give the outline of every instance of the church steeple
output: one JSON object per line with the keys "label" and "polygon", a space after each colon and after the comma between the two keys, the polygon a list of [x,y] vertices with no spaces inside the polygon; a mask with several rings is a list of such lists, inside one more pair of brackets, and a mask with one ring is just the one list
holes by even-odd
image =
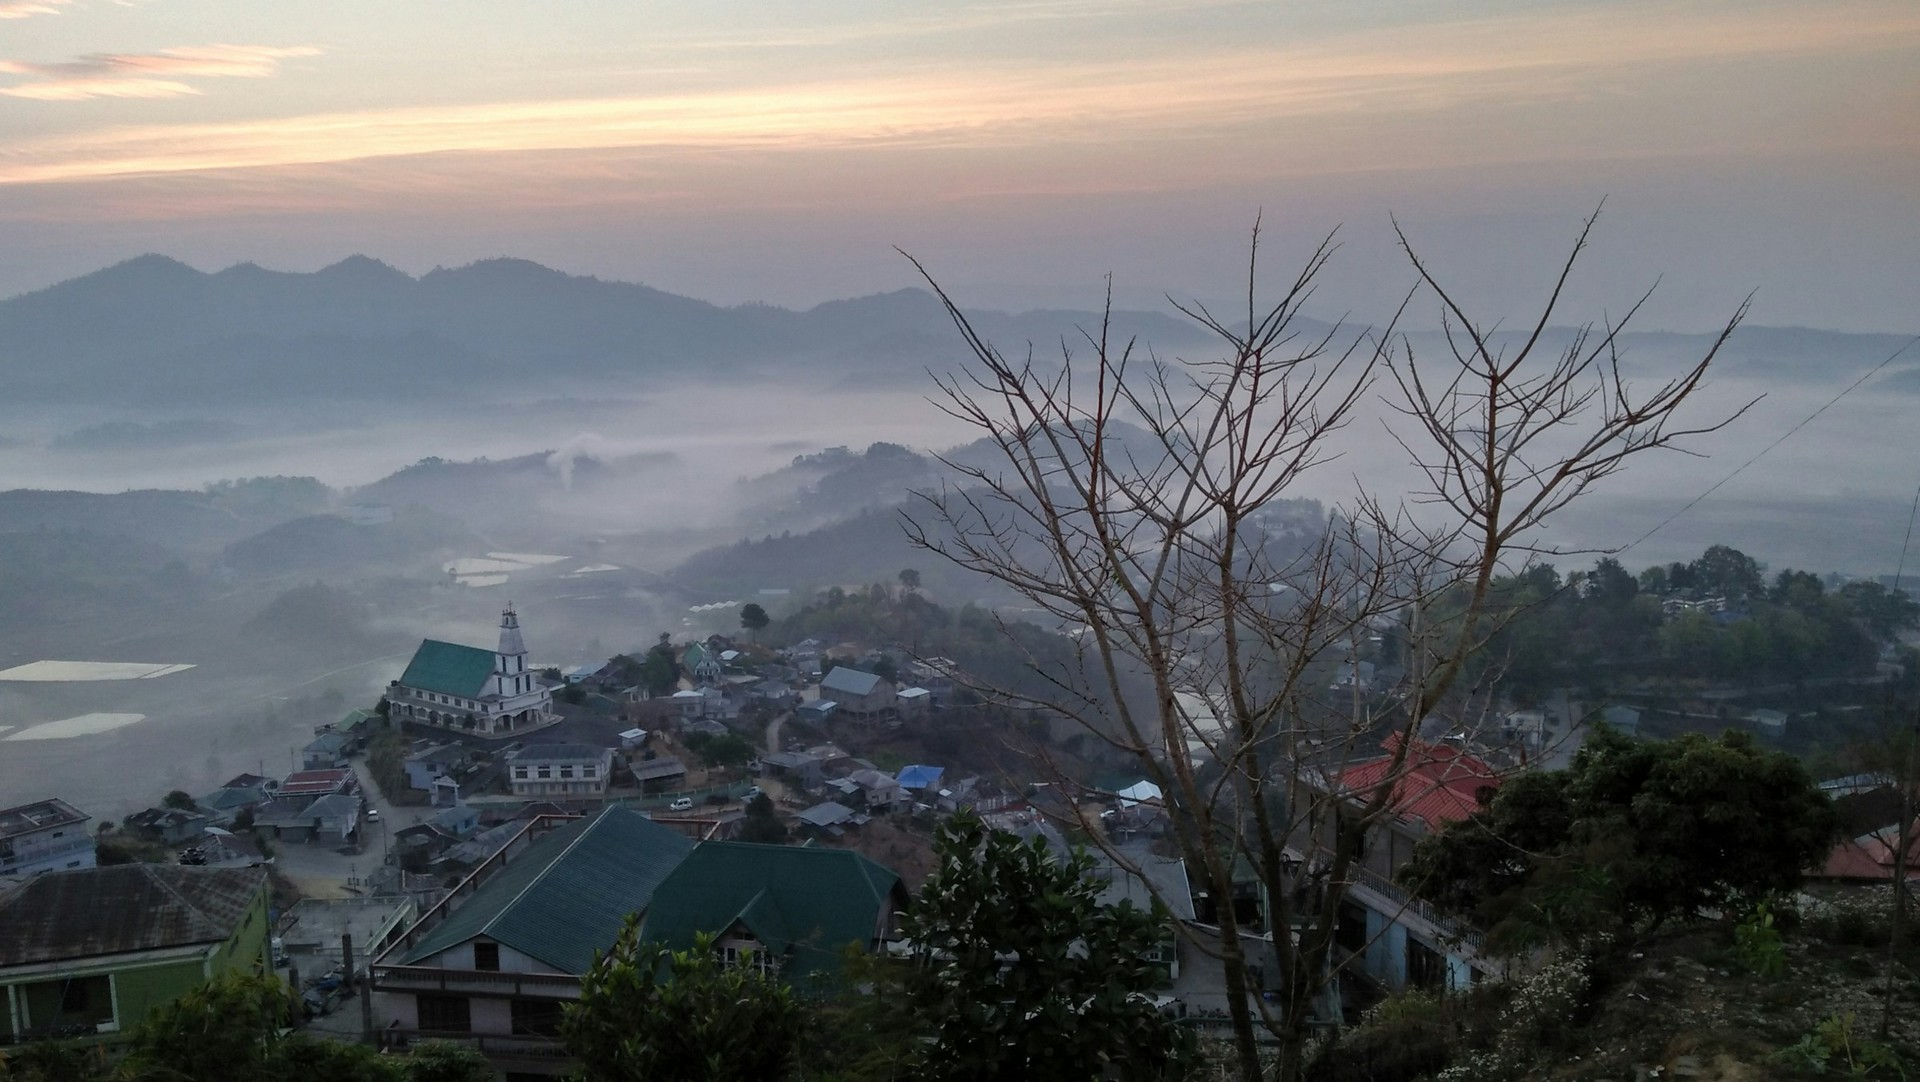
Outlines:
{"label": "church steeple", "polygon": [[502,615],[497,653],[499,657],[499,671],[507,674],[524,673],[526,666],[526,651],[515,610],[510,603]]}

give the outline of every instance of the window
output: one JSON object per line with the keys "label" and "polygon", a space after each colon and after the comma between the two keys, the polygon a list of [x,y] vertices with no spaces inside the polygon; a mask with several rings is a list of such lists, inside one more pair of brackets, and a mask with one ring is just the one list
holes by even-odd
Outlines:
{"label": "window", "polygon": [[498,972],[500,968],[500,960],[499,945],[493,942],[485,941],[476,941],[473,945],[474,969],[480,971]]}
{"label": "window", "polygon": [[514,999],[511,1003],[512,1032],[516,1035],[558,1037],[563,1005],[556,1000]]}
{"label": "window", "polygon": [[517,780],[527,780],[529,776],[529,768],[525,766],[516,766],[514,769],[514,778]]}
{"label": "window", "polygon": [[552,766],[543,765],[538,767],[538,777],[541,779],[550,779],[552,776]]}
{"label": "window", "polygon": [[424,995],[417,996],[419,1029],[424,1033],[471,1033],[470,1001],[464,996]]}
{"label": "window", "polygon": [[728,946],[722,949],[723,959],[728,966],[737,967],[751,965],[753,969],[764,975],[772,975],[776,970],[776,962],[770,953],[763,948]]}
{"label": "window", "polygon": [[1410,935],[1406,939],[1407,982],[1411,987],[1427,990],[1440,990],[1448,986],[1448,968],[1445,957]]}
{"label": "window", "polygon": [[593,765],[587,765],[582,767],[582,778],[591,780],[597,778],[597,766]]}
{"label": "window", "polygon": [[559,777],[562,779],[571,780],[574,775],[574,768],[570,765],[564,765],[559,768]]}
{"label": "window", "polygon": [[1352,953],[1358,953],[1365,950],[1368,939],[1366,912],[1363,908],[1350,902],[1343,902],[1340,906],[1335,934],[1335,944]]}

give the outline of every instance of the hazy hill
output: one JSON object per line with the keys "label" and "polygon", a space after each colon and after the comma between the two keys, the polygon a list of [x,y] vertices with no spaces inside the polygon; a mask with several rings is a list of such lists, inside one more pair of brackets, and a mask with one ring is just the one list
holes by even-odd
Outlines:
{"label": "hazy hill", "polygon": [[[903,371],[918,376],[924,365],[946,366],[959,356],[959,343],[938,301],[924,290],[908,290],[824,304],[802,313],[759,304],[727,308],[637,285],[566,274],[525,260],[495,259],[415,277],[359,255],[314,273],[284,273],[244,263],[210,275],[163,256],[148,255],[0,303],[0,373],[17,393],[57,399],[91,400],[163,395],[218,399],[265,393],[364,397],[403,390],[453,394],[534,376],[549,380],[744,372],[804,360],[810,375]],[[1047,343],[1097,319],[1093,313],[1045,312],[1015,316],[982,312],[979,326],[998,341]],[[1170,343],[1197,338],[1190,324],[1154,313],[1119,313],[1123,331]]]}

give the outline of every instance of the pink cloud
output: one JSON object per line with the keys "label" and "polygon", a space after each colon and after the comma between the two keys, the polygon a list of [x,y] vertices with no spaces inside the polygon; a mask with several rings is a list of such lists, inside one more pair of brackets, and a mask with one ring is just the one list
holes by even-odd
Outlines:
{"label": "pink cloud", "polygon": [[71,0],[0,0],[0,20],[25,19],[40,15],[57,14],[59,8],[71,2]]}
{"label": "pink cloud", "polygon": [[202,92],[181,78],[264,78],[275,74],[282,59],[318,55],[321,50],[306,46],[287,47],[214,44],[161,50],[150,54],[89,54],[67,61],[51,63],[0,60],[0,73],[29,77],[27,82],[0,88],[0,95],[47,101],[72,101],[103,97],[156,98],[198,94]]}

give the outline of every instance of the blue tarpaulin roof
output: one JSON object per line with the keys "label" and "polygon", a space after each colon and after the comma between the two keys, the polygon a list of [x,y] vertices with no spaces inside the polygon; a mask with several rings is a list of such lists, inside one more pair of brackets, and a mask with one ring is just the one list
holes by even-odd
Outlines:
{"label": "blue tarpaulin roof", "polygon": [[902,788],[910,790],[918,790],[930,788],[938,784],[944,773],[944,768],[930,765],[908,765],[901,770],[896,779]]}

